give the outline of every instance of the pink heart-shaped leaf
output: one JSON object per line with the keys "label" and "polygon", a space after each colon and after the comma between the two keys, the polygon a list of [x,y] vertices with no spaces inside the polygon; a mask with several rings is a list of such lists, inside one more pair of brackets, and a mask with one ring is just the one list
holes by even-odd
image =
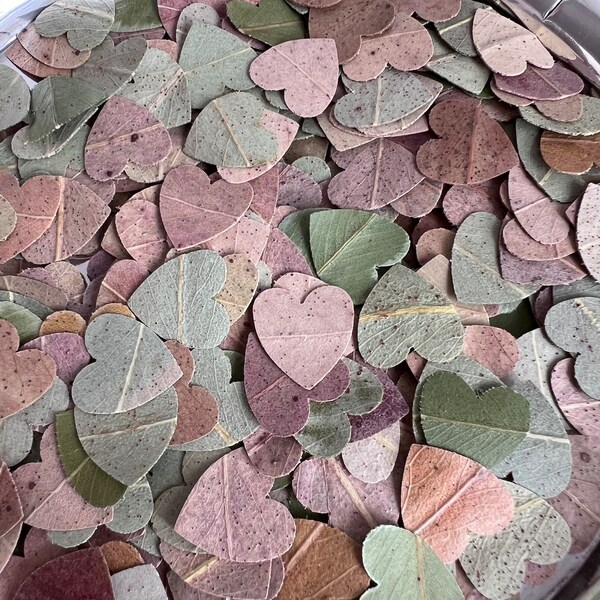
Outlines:
{"label": "pink heart-shaped leaf", "polygon": [[200,168],[193,166],[181,166],[169,172],[163,184],[160,194],[160,213],[165,228],[171,242],[177,250],[192,248],[217,236],[231,228],[243,217],[253,198],[253,187],[248,184],[235,185],[222,180],[212,183],[206,173]]}
{"label": "pink heart-shaped leaf", "polygon": [[426,21],[431,21],[435,22],[446,21],[456,16],[460,10],[461,4],[461,0],[393,0],[396,11],[402,11],[411,14],[415,11],[420,18]]}

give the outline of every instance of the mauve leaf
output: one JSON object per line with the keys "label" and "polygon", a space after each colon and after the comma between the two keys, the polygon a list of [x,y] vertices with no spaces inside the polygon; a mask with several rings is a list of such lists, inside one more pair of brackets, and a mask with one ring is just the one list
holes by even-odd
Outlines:
{"label": "mauve leaf", "polygon": [[389,269],[372,290],[363,307],[359,318],[358,333],[358,341],[361,354],[368,363],[376,367],[385,368],[394,366],[405,360],[412,348],[424,358],[438,362],[447,362],[458,355],[463,345],[463,329],[456,310],[444,294],[426,280],[408,268],[398,264]]}
{"label": "mauve leaf", "polygon": [[162,341],[147,327],[131,318],[114,314],[96,316],[88,326],[85,337],[87,349],[96,361],[83,369],[75,379],[72,390],[73,400],[76,406],[82,410],[96,414],[110,414],[114,412],[123,412],[140,406],[153,399],[170,387],[180,378],[182,373],[174,359]]}
{"label": "mauve leaf", "polygon": [[226,280],[226,262],[214,252],[202,250],[179,256],[167,262],[146,278],[131,296],[128,303],[133,312],[158,335],[165,339],[173,339],[193,348],[209,348],[217,346],[226,336],[229,326],[229,321],[226,310],[213,298],[222,288]]}
{"label": "mauve leaf", "polygon": [[6,129],[20,122],[29,113],[30,99],[30,92],[26,82],[17,71],[4,65],[0,65],[0,130]]}
{"label": "mauve leaf", "polygon": [[569,122],[561,122],[545,117],[539,110],[533,106],[528,106],[520,107],[519,110],[521,117],[533,125],[537,127],[558,133],[569,135],[588,136],[600,133],[600,98],[596,98],[591,96],[583,96],[583,114],[579,119]]}
{"label": "mauve leaf", "polygon": [[[273,478],[263,475],[252,465],[243,449],[238,449],[220,459],[204,473],[194,487],[182,509],[175,526],[176,532],[191,542],[220,558],[242,562],[255,562],[272,559],[282,555],[292,546],[295,532],[295,524],[290,514],[284,506],[265,497],[272,485]],[[246,518],[250,514],[261,515],[260,520]],[[232,530],[231,522],[237,524]]]}
{"label": "mauve leaf", "polygon": [[469,543],[460,560],[460,564],[477,589],[488,598],[495,600],[502,600],[518,592],[525,579],[526,568],[529,562],[544,565],[558,562],[565,556],[571,546],[571,537],[569,526],[556,510],[545,501],[524,488],[506,481],[505,485],[512,495],[515,506],[515,515],[511,524],[503,531],[492,536],[475,536]]}
{"label": "mauve leaf", "polygon": [[369,575],[378,585],[361,595],[361,600],[386,600],[393,597],[397,590],[402,589],[402,600],[462,600],[463,596],[452,574],[435,553],[422,539],[408,531],[391,525],[381,525],[369,533],[363,545],[363,562]]}
{"label": "mauve leaf", "polygon": [[277,437],[267,431],[259,429],[244,440],[244,446],[250,460],[261,473],[275,478],[287,475],[293,471],[300,462],[303,450],[301,445],[292,437]]}

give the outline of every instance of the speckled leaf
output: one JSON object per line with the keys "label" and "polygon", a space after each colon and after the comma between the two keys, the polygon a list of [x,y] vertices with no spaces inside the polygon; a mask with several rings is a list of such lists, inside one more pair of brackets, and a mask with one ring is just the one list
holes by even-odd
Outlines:
{"label": "speckled leaf", "polygon": [[598,209],[600,206],[600,185],[590,184],[585,191],[581,201],[577,219],[577,236],[578,248],[584,263],[590,273],[597,281],[600,280],[600,229],[596,218]]}
{"label": "speckled leaf", "polygon": [[402,600],[463,600],[463,595],[455,579],[433,550],[421,538],[406,530],[390,525],[381,525],[369,533],[363,545],[363,562],[369,575],[379,585],[361,595],[361,600],[387,600],[394,597],[396,590],[402,590]]}
{"label": "speckled leaf", "polygon": [[6,301],[0,301],[0,319],[10,322],[17,331],[21,345],[33,339],[38,336],[39,331],[42,321],[38,316],[26,308],[15,303]]}
{"label": "speckled leaf", "polygon": [[[220,558],[242,562],[255,562],[273,559],[285,553],[294,542],[295,524],[290,514],[284,506],[265,497],[272,485],[273,478],[263,475],[252,465],[243,449],[239,449],[221,458],[202,475],[187,499],[176,522],[175,530],[187,540]],[[249,514],[262,514],[261,520],[245,518]],[[231,520],[238,524],[234,529],[229,528]]]}
{"label": "speckled leaf", "polygon": [[455,238],[452,254],[452,275],[456,296],[460,301],[469,303],[502,304],[520,300],[533,294],[539,286],[531,285],[518,285],[502,278],[500,271],[498,242],[499,244],[501,224],[496,217],[488,213],[474,213],[465,219],[459,229]]}
{"label": "speckled leaf", "polygon": [[114,595],[114,600],[167,600],[168,596],[156,567],[151,564],[147,564],[132,567],[116,573],[111,576],[111,582]]}
{"label": "speckled leaf", "polygon": [[[237,0],[227,3],[227,16],[238,29],[251,37],[273,46],[292,40],[304,38],[305,34],[302,16],[295,11],[283,0],[262,0],[258,6],[251,3]],[[314,35],[310,37],[321,37]]]}
{"label": "speckled leaf", "polygon": [[4,65],[0,65],[0,130],[4,130],[20,122],[29,113],[30,99],[30,93],[28,85],[18,72]]}
{"label": "speckled leaf", "polygon": [[262,119],[265,112],[262,102],[251,94],[241,92],[226,95],[214,100],[204,108],[193,124],[185,146],[186,153],[199,160],[222,167],[243,168],[256,167],[268,163],[276,158],[278,153],[277,138],[265,126]]}
{"label": "speckled leaf", "polygon": [[129,299],[129,306],[138,317],[163,339],[174,339],[192,348],[209,348],[217,346],[228,333],[229,321],[226,310],[213,298],[222,288],[226,280],[226,262],[214,252],[201,250],[180,256],[167,262],[148,277],[137,289]]}
{"label": "speckled leaf", "polygon": [[530,382],[514,385],[514,389],[527,399],[530,405],[531,423],[529,432],[513,454],[493,468],[493,472],[502,477],[506,477],[510,472],[514,482],[543,497],[554,497],[567,487],[571,474],[571,459],[570,444],[561,419],[555,406]]}
{"label": "speckled leaf", "polygon": [[477,396],[462,378],[455,374],[442,372],[434,374],[427,378],[420,389],[419,404],[421,424],[428,444],[464,455],[488,468],[492,467],[513,453],[524,439],[529,429],[529,405],[526,399],[509,388],[495,387]]}
{"label": "speckled leaf", "polygon": [[457,312],[446,296],[430,283],[408,268],[398,264],[391,268],[380,280],[373,289],[363,307],[359,318],[358,333],[359,350],[368,363],[380,368],[392,367],[404,361],[411,350],[415,350],[424,358],[438,362],[447,362],[458,355],[463,345],[463,329]]}
{"label": "speckled leaf", "polygon": [[142,405],[156,397],[170,387],[181,377],[181,370],[163,342],[148,328],[133,319],[121,315],[107,314],[96,317],[88,326],[85,337],[86,345],[95,362],[81,370],[73,384],[72,392],[74,404],[82,410],[96,414],[108,414],[127,411]]}
{"label": "speckled leaf", "polygon": [[127,534],[135,532],[146,526],[151,518],[154,507],[152,492],[146,478],[143,478],[134,484],[128,487],[123,496],[113,507],[113,520],[106,526],[112,531],[119,533]]}
{"label": "speckled leaf", "polygon": [[158,13],[155,0],[115,0],[115,6],[116,12],[114,22],[111,28],[112,32],[120,32],[141,31],[162,26]]}
{"label": "speckled leaf", "polygon": [[325,460],[318,458],[312,458],[301,463],[294,473],[293,488],[295,495],[304,506],[312,511],[329,514],[329,524],[336,527],[358,541],[362,541],[370,530],[381,524],[397,524],[400,511],[398,488],[398,482],[392,477],[374,484],[367,484],[352,476],[342,465],[338,459]]}
{"label": "speckled leaf", "polygon": [[231,324],[235,323],[245,313],[253,298],[259,282],[259,274],[257,268],[251,260],[242,254],[233,254],[225,257],[225,261],[227,269],[227,278],[224,286],[215,298],[226,310]]}
{"label": "speckled leaf", "polygon": [[461,565],[477,589],[488,598],[495,600],[503,600],[518,592],[525,579],[527,564],[533,563],[542,565],[556,563],[564,557],[571,545],[571,537],[569,526],[558,512],[544,500],[524,488],[506,481],[505,485],[512,495],[515,505],[515,513],[512,523],[503,531],[493,536],[475,536],[469,543],[460,560]]}
{"label": "speckled leaf", "polygon": [[257,56],[256,52],[233,34],[207,23],[195,23],[191,28],[183,45],[179,62],[188,82],[192,107],[196,109],[202,109],[213,100],[220,97],[228,90],[247,90],[255,86],[248,74],[249,66]]}
{"label": "speckled leaf", "polygon": [[126,490],[126,486],[117,481],[97,466],[86,453],[78,438],[73,412],[69,411],[56,415],[56,436],[60,461],[69,482],[80,495],[84,499],[92,505],[101,508],[109,507],[117,503],[123,496]]}
{"label": "speckled leaf", "polygon": [[180,48],[185,41],[190,30],[194,23],[201,22],[207,23],[216,27],[220,27],[222,19],[218,12],[210,5],[198,2],[196,2],[184,8],[180,13],[175,34],[177,44]]}
{"label": "speckled leaf", "polygon": [[250,460],[260,472],[271,477],[282,477],[292,472],[300,462],[302,455],[302,446],[292,437],[277,437],[268,432],[263,429],[260,429],[244,440],[244,446]]}
{"label": "speckled leaf", "polygon": [[583,96],[583,113],[581,117],[575,121],[567,122],[556,121],[545,116],[534,106],[528,106],[520,107],[519,111],[523,119],[537,127],[558,133],[569,135],[588,136],[595,134],[600,133],[600,98],[596,98],[591,96]]}
{"label": "speckled leaf", "polygon": [[58,0],[39,14],[35,21],[35,28],[40,35],[51,38],[67,33],[67,38],[70,44],[78,50],[90,50],[103,42],[113,25],[115,14],[115,0]]}
{"label": "speckled leaf", "polygon": [[457,52],[466,56],[474,57],[477,56],[477,51],[473,43],[472,28],[473,18],[476,11],[480,8],[488,8],[485,4],[471,0],[462,0],[460,10],[456,16],[451,19],[441,22],[435,23],[435,28],[444,41]]}

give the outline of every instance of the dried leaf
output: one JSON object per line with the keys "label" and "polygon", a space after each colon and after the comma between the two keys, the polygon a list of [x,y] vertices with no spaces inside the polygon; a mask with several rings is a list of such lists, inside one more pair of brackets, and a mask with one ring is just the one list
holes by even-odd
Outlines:
{"label": "dried leaf", "polygon": [[15,125],[24,119],[29,112],[30,102],[30,92],[26,82],[18,72],[4,65],[0,65],[0,131]]}

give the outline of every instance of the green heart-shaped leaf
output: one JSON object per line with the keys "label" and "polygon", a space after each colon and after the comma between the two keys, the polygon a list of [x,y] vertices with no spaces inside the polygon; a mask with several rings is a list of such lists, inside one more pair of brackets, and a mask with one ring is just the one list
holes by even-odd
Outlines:
{"label": "green heart-shaped leaf", "polygon": [[15,70],[5,65],[0,65],[0,130],[3,130],[16,124],[23,120],[29,112],[30,100],[30,91],[28,85],[20,74]]}

